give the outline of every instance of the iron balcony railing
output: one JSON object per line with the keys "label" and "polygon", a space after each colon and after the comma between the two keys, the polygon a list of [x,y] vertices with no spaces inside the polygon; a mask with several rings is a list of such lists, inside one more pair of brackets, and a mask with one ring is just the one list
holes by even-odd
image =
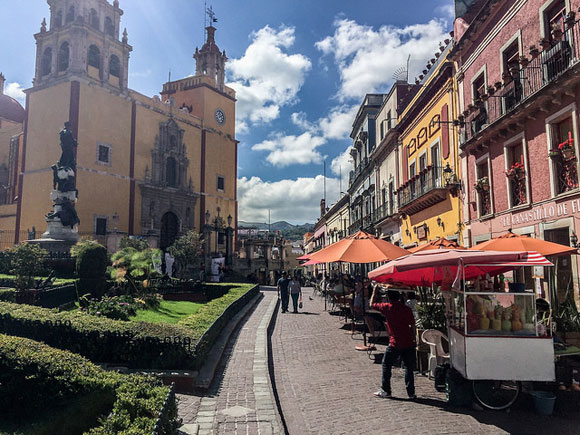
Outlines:
{"label": "iron balcony railing", "polygon": [[364,157],[359,164],[355,169],[350,171],[349,178],[349,185],[350,185],[355,182],[355,181],[358,177],[365,169],[369,164],[369,159],[366,157]]}
{"label": "iron balcony railing", "polygon": [[443,173],[443,168],[438,166],[433,166],[426,169],[416,176],[411,179],[400,188],[398,192],[398,207],[400,209],[420,198],[430,192],[436,189],[440,189],[445,186],[442,175]]}
{"label": "iron balcony railing", "polygon": [[373,219],[375,223],[379,222],[389,217],[394,215],[394,204],[393,202],[390,202],[382,204],[375,210],[374,214],[374,218]]}
{"label": "iron balcony railing", "polygon": [[580,55],[580,21],[567,21],[568,28],[562,34],[560,39],[551,42],[545,41],[541,51],[532,47],[528,57],[522,56],[519,61],[520,67],[510,68],[509,72],[505,72],[503,79],[487,87],[486,92],[477,99],[473,105],[469,105],[463,115],[464,122],[460,137],[462,143],[467,142],[485,128],[513,110],[529,98],[554,81],[578,62]]}

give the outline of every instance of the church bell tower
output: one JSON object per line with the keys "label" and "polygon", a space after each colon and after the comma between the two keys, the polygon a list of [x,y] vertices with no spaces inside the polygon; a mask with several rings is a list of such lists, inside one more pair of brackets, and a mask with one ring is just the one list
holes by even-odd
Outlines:
{"label": "church bell tower", "polygon": [[225,50],[222,53],[215,42],[215,34],[216,28],[210,24],[206,29],[207,33],[207,39],[200,51],[197,47],[193,57],[196,61],[196,76],[206,76],[215,80],[215,87],[222,92],[224,90],[225,72],[225,65],[227,61]]}
{"label": "church bell tower", "polygon": [[39,33],[34,35],[37,45],[36,64],[34,86],[48,86],[74,77],[81,78],[118,90],[126,90],[128,83],[128,73],[129,55],[133,48],[128,43],[126,28],[120,37],[120,19],[124,12],[119,7],[119,0],[114,0],[111,5],[107,0],[46,0],[50,7],[50,19],[48,24],[44,18]]}

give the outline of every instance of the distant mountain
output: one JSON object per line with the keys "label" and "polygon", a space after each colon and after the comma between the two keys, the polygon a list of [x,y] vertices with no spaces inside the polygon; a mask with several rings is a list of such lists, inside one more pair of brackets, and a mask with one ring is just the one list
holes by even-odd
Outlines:
{"label": "distant mountain", "polygon": [[[286,238],[290,240],[298,240],[302,238],[303,234],[310,231],[314,228],[314,224],[306,223],[302,225],[293,225],[285,221],[279,221],[271,223],[270,228],[271,231],[278,231]],[[249,227],[256,228],[262,230],[268,230],[268,223],[247,222],[239,220],[238,223],[238,227]]]}

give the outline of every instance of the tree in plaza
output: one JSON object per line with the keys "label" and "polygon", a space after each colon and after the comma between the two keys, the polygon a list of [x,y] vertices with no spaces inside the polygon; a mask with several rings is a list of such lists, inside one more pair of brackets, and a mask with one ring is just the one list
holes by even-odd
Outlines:
{"label": "tree in plaza", "polygon": [[168,248],[168,252],[174,257],[179,267],[179,273],[182,278],[192,278],[194,274],[189,271],[187,266],[190,265],[197,267],[199,265],[200,257],[200,253],[202,246],[201,236],[196,232],[192,230],[179,238]]}
{"label": "tree in plaza", "polygon": [[19,290],[34,288],[35,282],[35,277],[44,271],[44,258],[48,253],[38,245],[27,243],[10,248],[11,256],[11,273],[15,275],[15,287]]}
{"label": "tree in plaza", "polygon": [[119,249],[121,250],[128,247],[133,248],[138,251],[143,251],[150,248],[150,247],[147,241],[143,239],[124,236],[119,243]]}

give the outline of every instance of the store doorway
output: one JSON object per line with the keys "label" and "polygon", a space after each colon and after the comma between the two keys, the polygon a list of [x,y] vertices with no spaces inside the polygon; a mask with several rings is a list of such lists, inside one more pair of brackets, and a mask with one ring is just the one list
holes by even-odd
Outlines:
{"label": "store doorway", "polygon": [[[551,304],[559,304],[565,301],[568,288],[573,291],[573,280],[571,254],[552,257],[549,259],[554,263],[554,267],[550,267],[546,268],[548,272],[547,275],[549,278],[548,283],[550,288]],[[569,227],[550,230],[544,230],[544,240],[567,246],[570,246]]]}

